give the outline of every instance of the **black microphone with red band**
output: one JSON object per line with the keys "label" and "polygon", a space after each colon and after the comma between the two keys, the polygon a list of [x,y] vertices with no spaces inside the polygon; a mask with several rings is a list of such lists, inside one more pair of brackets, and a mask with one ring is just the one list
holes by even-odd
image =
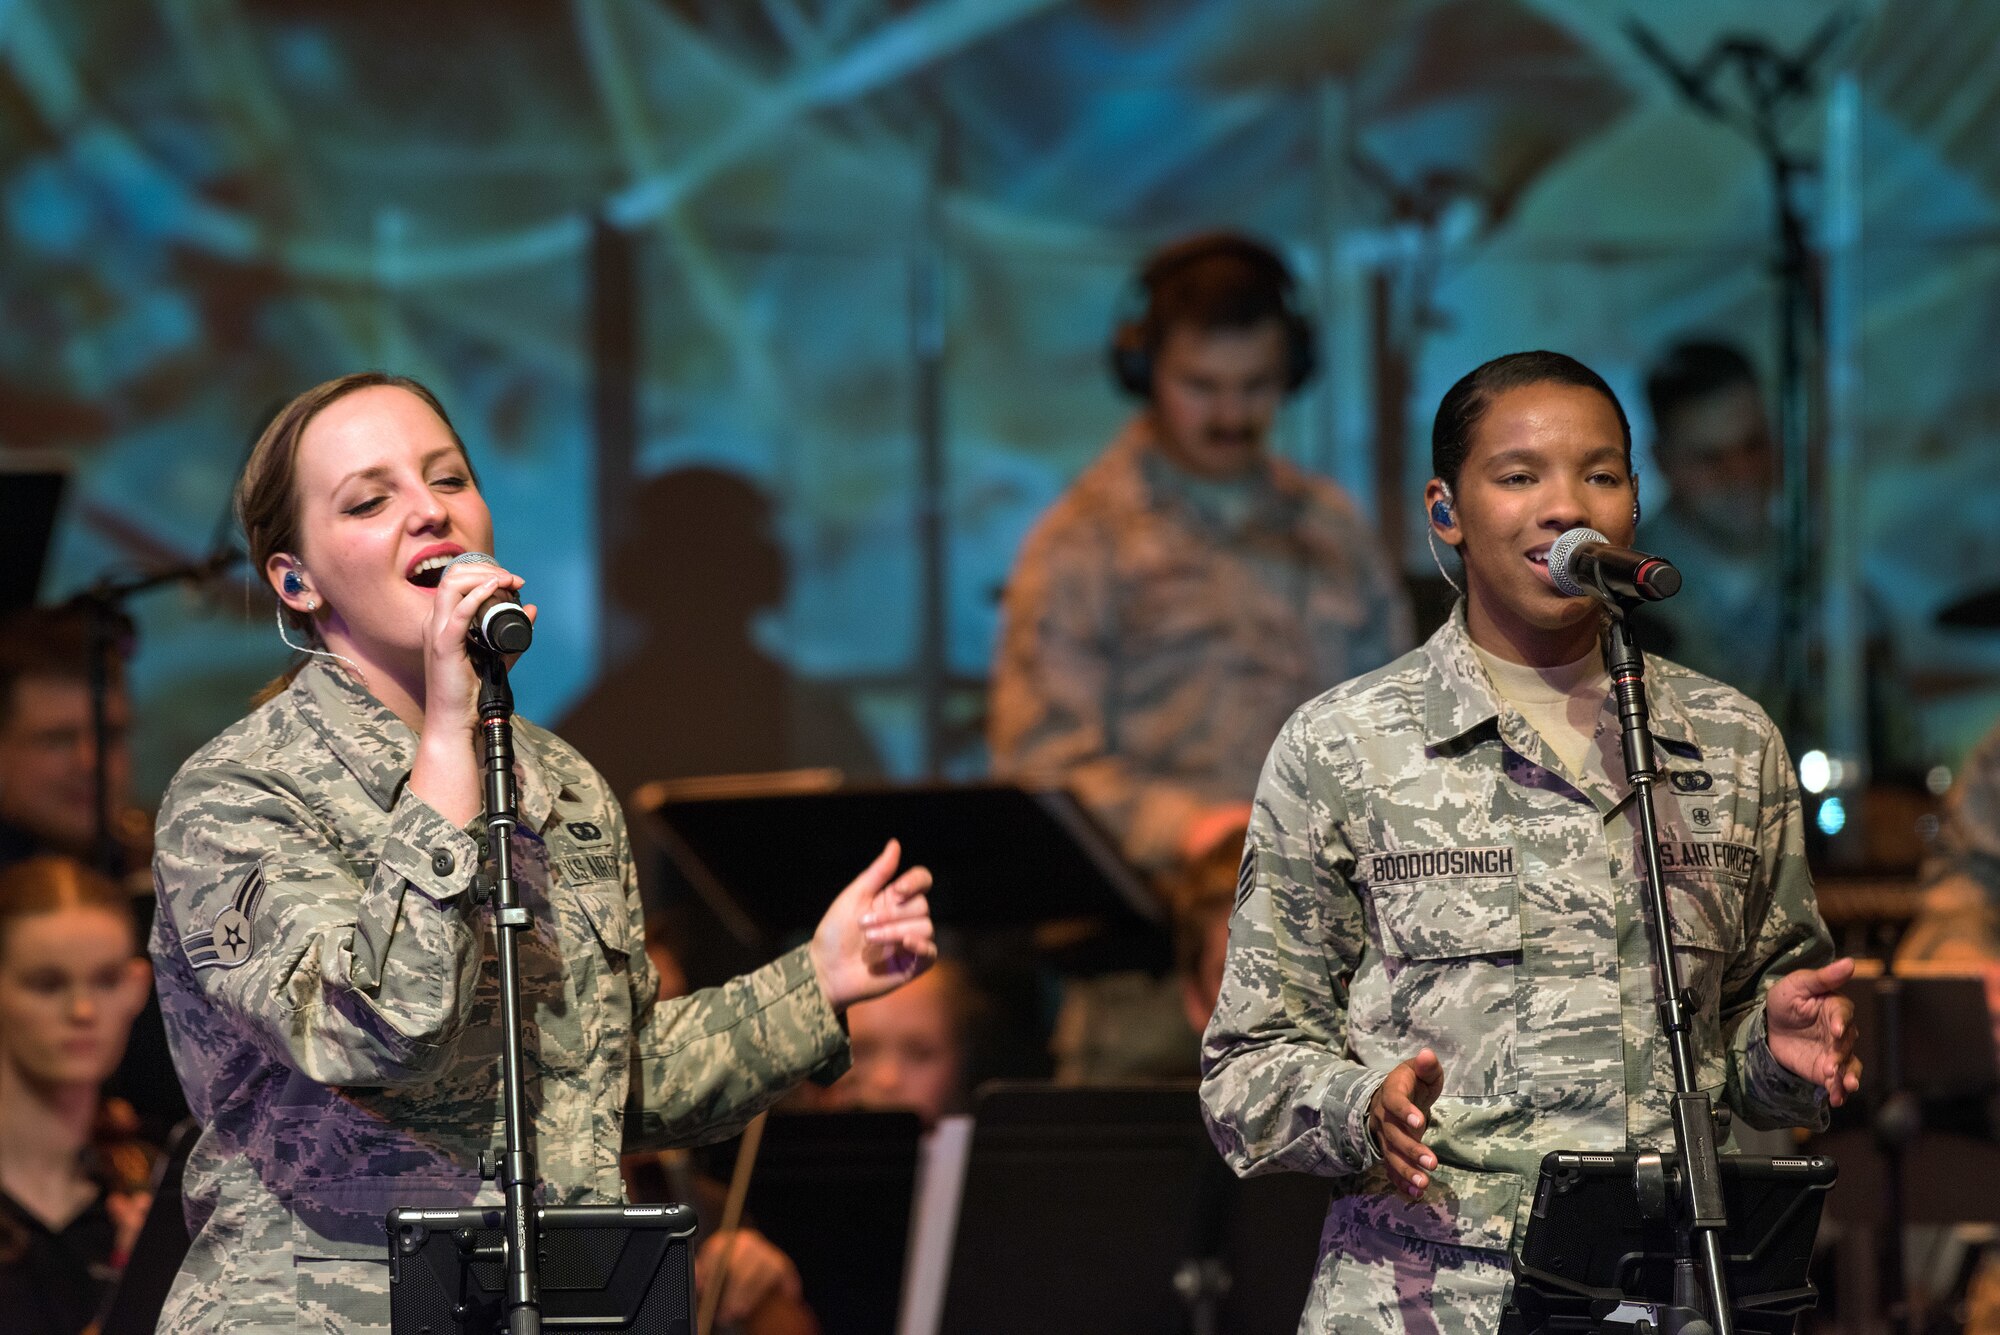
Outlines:
{"label": "black microphone with red band", "polygon": [[1571,596],[1591,596],[1617,603],[1663,600],[1680,591],[1683,576],[1670,562],[1658,556],[1612,545],[1602,533],[1584,526],[1565,531],[1551,546],[1546,562],[1553,582],[1560,591]]}

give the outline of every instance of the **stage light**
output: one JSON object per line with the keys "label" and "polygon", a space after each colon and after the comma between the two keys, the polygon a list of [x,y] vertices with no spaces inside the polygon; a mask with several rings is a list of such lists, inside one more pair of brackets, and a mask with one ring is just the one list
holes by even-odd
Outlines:
{"label": "stage light", "polygon": [[1925,787],[1933,796],[1943,796],[1951,787],[1953,776],[1951,769],[1945,765],[1936,765],[1927,771],[1925,779]]}
{"label": "stage light", "polygon": [[1832,777],[1832,765],[1826,753],[1819,750],[1807,751],[1800,759],[1798,765],[1800,782],[1806,791],[1813,794],[1823,793],[1829,787]]}
{"label": "stage light", "polygon": [[1817,815],[1817,824],[1822,833],[1831,836],[1839,834],[1844,827],[1847,819],[1844,804],[1839,797],[1829,797],[1820,805]]}

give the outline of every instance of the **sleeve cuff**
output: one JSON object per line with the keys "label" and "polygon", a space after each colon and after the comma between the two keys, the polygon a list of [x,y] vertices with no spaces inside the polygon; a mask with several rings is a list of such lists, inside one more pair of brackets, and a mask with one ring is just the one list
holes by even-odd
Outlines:
{"label": "sleeve cuff", "polygon": [[1328,1121],[1337,1138],[1332,1148],[1342,1166],[1356,1172],[1362,1171],[1379,1162],[1382,1156],[1369,1126],[1369,1112],[1375,1095],[1386,1081],[1390,1069],[1362,1068],[1336,1084],[1331,1092],[1334,1116]]}
{"label": "sleeve cuff", "polygon": [[828,1084],[847,1071],[852,1059],[844,1020],[837,1014],[819,982],[810,957],[810,943],[795,948],[766,968],[774,975],[771,992],[766,993],[766,1006],[773,1010],[783,1008],[791,1013],[782,1017],[774,1014],[770,1018],[785,1031],[798,1034],[807,1055],[806,1076],[817,1083]]}
{"label": "sleeve cuff", "polygon": [[380,861],[430,900],[441,905],[469,892],[478,874],[481,860],[479,843],[463,829],[452,824],[427,803],[406,789],[398,800]]}
{"label": "sleeve cuff", "polygon": [[1803,1127],[1823,1131],[1830,1122],[1831,1105],[1823,1087],[1785,1068],[1770,1049],[1766,1012],[1760,1009],[1750,1022],[1744,1053],[1744,1088],[1747,1103],[1768,1127]]}

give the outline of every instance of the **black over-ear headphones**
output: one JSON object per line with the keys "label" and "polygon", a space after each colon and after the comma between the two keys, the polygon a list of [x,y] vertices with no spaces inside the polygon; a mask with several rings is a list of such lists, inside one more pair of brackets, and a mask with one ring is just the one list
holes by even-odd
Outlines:
{"label": "black over-ear headphones", "polygon": [[1133,397],[1146,398],[1152,394],[1155,354],[1166,331],[1158,326],[1156,306],[1162,285],[1173,276],[1207,260],[1227,256],[1243,261],[1269,282],[1276,293],[1287,340],[1286,393],[1295,392],[1309,380],[1317,366],[1316,339],[1312,325],[1296,304],[1296,281],[1281,257],[1266,245],[1240,233],[1222,231],[1199,234],[1171,244],[1154,253],[1142,267],[1128,309],[1144,305],[1116,325],[1108,354],[1115,382]]}

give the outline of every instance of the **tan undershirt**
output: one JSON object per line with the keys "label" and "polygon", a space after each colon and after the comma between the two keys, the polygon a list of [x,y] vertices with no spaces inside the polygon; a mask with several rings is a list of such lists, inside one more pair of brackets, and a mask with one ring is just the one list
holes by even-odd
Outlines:
{"label": "tan undershirt", "polygon": [[1514,707],[1544,740],[1572,777],[1583,774],[1585,760],[1594,746],[1599,717],[1609,689],[1609,676],[1597,647],[1573,663],[1543,669],[1499,659],[1475,643],[1474,647],[1498,695]]}

